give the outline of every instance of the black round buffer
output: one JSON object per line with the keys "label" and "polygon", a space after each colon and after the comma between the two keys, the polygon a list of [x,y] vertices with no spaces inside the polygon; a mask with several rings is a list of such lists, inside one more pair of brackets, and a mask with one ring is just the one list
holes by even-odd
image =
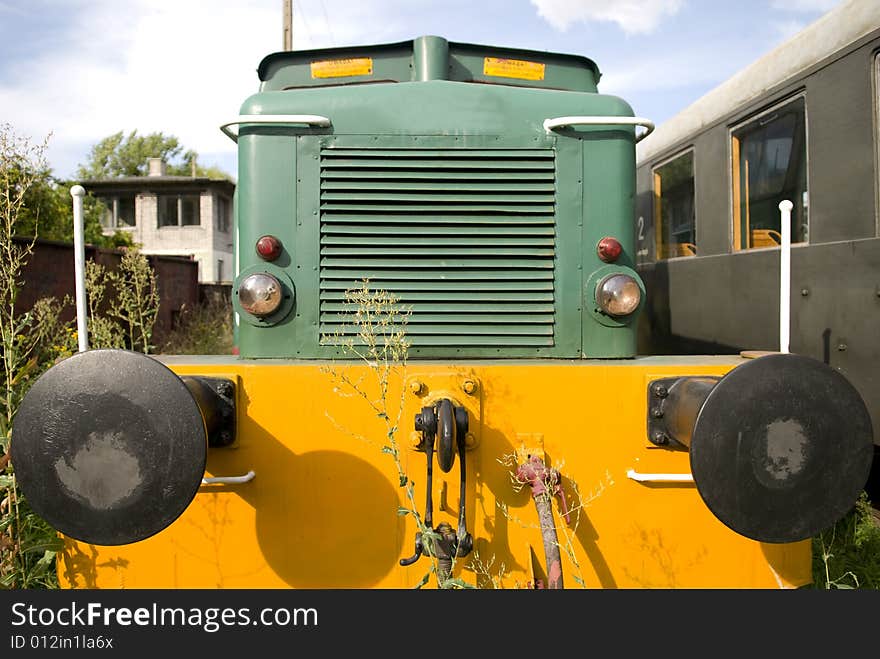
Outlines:
{"label": "black round buffer", "polygon": [[10,453],[20,486],[32,509],[61,533],[84,542],[102,545],[118,545],[136,542],[159,532],[177,519],[192,501],[204,477],[207,454],[206,424],[197,402],[183,380],[158,361],[146,355],[123,350],[93,350],[77,353],[53,366],[35,381],[25,396],[13,423]]}
{"label": "black round buffer", "polygon": [[666,386],[655,387],[664,395],[661,409],[670,437],[688,448],[691,471],[700,496],[713,514],[732,530],[752,539],[773,544],[806,540],[829,527],[851,510],[867,481],[873,458],[873,434],[869,413],[859,393],[841,373],[822,362],[804,356],[778,353],[747,361],[719,379],[702,377],[680,378]]}

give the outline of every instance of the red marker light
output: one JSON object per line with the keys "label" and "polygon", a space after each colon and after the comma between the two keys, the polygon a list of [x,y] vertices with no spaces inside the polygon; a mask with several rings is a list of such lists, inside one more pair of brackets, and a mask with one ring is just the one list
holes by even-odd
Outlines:
{"label": "red marker light", "polygon": [[256,251],[261,258],[267,261],[274,261],[280,256],[282,249],[282,244],[277,238],[271,235],[264,235],[256,242]]}
{"label": "red marker light", "polygon": [[622,246],[619,241],[611,237],[604,237],[597,243],[597,252],[600,259],[604,262],[608,263],[616,261],[622,251]]}

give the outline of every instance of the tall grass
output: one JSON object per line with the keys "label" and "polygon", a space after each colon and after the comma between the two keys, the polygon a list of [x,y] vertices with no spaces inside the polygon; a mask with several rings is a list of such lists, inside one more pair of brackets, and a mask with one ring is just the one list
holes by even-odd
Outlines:
{"label": "tall grass", "polygon": [[[62,321],[63,311],[72,305],[70,299],[41,298],[31,309],[23,310],[16,305],[22,285],[22,272],[33,253],[36,236],[24,241],[16,239],[26,207],[27,192],[47,169],[45,156],[48,140],[36,145],[15,133],[9,124],[0,124],[0,588],[57,588],[56,553],[62,548],[58,533],[31,509],[19,486],[10,452],[15,415],[30,385],[57,360],[72,355],[78,344],[73,321]],[[113,347],[152,352],[151,340],[159,303],[155,274],[144,255],[132,248],[123,256],[118,269],[110,271],[91,262],[87,266],[90,348]]]}
{"label": "tall grass", "polygon": [[170,332],[157,351],[162,354],[191,354],[198,355],[221,354],[232,354],[234,345],[232,304],[229,299],[219,296],[210,296],[207,300],[192,308],[186,308],[182,311],[177,324]]}
{"label": "tall grass", "polygon": [[880,529],[871,504],[864,492],[852,510],[834,525],[813,538],[813,574],[814,582],[810,588],[825,589],[880,589]]}

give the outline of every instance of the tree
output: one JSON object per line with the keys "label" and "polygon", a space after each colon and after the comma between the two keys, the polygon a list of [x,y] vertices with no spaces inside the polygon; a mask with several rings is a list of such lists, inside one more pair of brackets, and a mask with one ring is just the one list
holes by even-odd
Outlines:
{"label": "tree", "polygon": [[[45,168],[41,171],[32,173],[32,183],[25,193],[16,228],[17,236],[38,236],[44,239],[66,242],[73,242],[73,227],[72,198],[69,191],[73,183],[53,177],[50,169]],[[111,237],[103,236],[100,221],[107,208],[100,200],[89,194],[84,199],[84,236],[85,242],[105,247],[113,247],[117,242]]]}
{"label": "tree", "polygon": [[[156,133],[141,137],[133,130],[127,137],[121,131],[96,143],[91,149],[87,163],[78,167],[77,180],[95,179],[122,176],[138,176],[147,174],[147,158],[162,157],[168,164],[168,174],[191,176],[195,165],[196,176],[215,178],[229,178],[228,174],[214,167],[205,168],[197,165],[197,153],[192,150],[184,150],[177,137]],[[70,189],[76,182],[64,180],[54,176],[45,159],[8,158],[4,166],[9,181],[28,181],[28,186],[21,186],[21,197],[15,224],[15,235],[67,242],[73,242],[73,216]],[[109,248],[133,245],[130,234],[119,230],[112,236],[103,235],[101,221],[107,209],[103,202],[89,193],[84,197],[84,238],[86,243]],[[11,126],[5,126],[5,132],[12,136]]]}
{"label": "tree", "polygon": [[82,180],[110,178],[128,176],[143,176],[147,174],[148,159],[155,157],[162,158],[167,164],[167,175],[194,176],[217,178],[231,178],[228,174],[215,167],[203,167],[197,164],[198,154],[193,150],[184,150],[177,137],[159,132],[151,133],[147,135],[138,135],[137,130],[133,130],[126,136],[122,130],[105,138],[91,148],[86,164],[81,164],[77,172],[77,177]]}
{"label": "tree", "polygon": [[[73,183],[55,177],[44,156],[49,138],[39,147],[32,146],[25,138],[17,136],[10,124],[1,124],[0,129],[3,137],[2,174],[6,204],[2,209],[4,222],[14,214],[15,222],[6,222],[16,236],[69,242],[73,242],[73,217],[70,190]],[[102,201],[88,194],[84,200],[84,236],[86,242],[104,247],[119,246],[119,238],[115,236],[104,236],[100,222],[106,209]],[[123,244],[131,244],[129,240],[123,238]]]}

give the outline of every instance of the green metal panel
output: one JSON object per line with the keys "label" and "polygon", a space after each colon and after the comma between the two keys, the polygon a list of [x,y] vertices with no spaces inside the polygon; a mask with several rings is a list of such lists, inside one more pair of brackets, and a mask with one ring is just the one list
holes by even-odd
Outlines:
{"label": "green metal panel", "polygon": [[[442,80],[490,83],[596,93],[600,73],[596,63],[586,57],[529,50],[450,42],[438,36],[423,36],[410,41],[396,43],[303,51],[286,51],[273,53],[264,58],[258,68],[262,91],[270,91],[353,84]],[[486,58],[521,61],[540,68],[540,76],[535,79],[494,74],[486,69]],[[313,75],[312,64],[316,62],[343,62],[352,60],[370,63],[368,69],[361,65],[353,74],[330,78]]]}
{"label": "green metal panel", "polygon": [[[407,332],[411,344],[410,355],[482,356],[486,351],[513,350],[523,354],[558,354],[557,331],[555,184],[556,151],[545,148],[506,149],[494,135],[488,140],[469,138],[467,147],[452,138],[420,136],[421,148],[413,147],[411,139],[386,139],[378,149],[374,141],[355,138],[323,140],[319,148],[320,204],[318,341],[332,349],[332,336],[344,329],[339,323],[344,306],[344,289],[357,287],[362,278],[369,276],[371,286],[391,291],[399,297],[401,306],[412,310]],[[472,171],[494,174],[510,187],[506,194],[495,195],[466,189]],[[531,194],[532,178],[522,186],[517,174],[537,171],[546,190],[540,195]],[[515,217],[514,231],[532,230],[532,234],[508,234],[507,216]],[[383,177],[354,178],[356,173],[384,171]],[[397,174],[420,176],[417,188],[410,187],[413,178]],[[564,332],[569,335],[577,323],[574,316],[562,314],[575,324]],[[429,142],[446,148],[424,149]],[[459,233],[461,227],[471,230],[465,237]],[[370,234],[359,230],[368,225]]]}
{"label": "green metal panel", "polygon": [[[582,321],[583,357],[604,357],[614,355],[634,355],[638,349],[634,321],[639,312],[621,321],[597,314],[595,300],[595,274],[605,272],[609,266],[596,259],[596,246],[603,236],[612,236],[619,239],[624,249],[614,265],[616,270],[635,276],[641,287],[643,301],[646,292],[640,278],[635,275],[635,248],[632,228],[635,188],[635,172],[631,158],[631,148],[624,139],[597,139],[594,135],[584,134],[576,139],[583,140],[584,184],[584,214],[585,226],[583,242],[584,275],[584,311]],[[623,331],[608,331],[611,327]]]}
{"label": "green metal panel", "polygon": [[[633,245],[629,230],[634,182],[634,130],[630,127],[589,126],[549,133],[542,126],[545,118],[576,115],[633,116],[630,107],[619,98],[597,94],[434,80],[366,85],[339,85],[255,94],[242,105],[241,114],[317,114],[330,118],[330,128],[243,124],[239,131],[239,253],[241,273],[262,267],[252,245],[267,232],[281,239],[286,249],[274,266],[282,269],[295,291],[295,305],[288,315],[239,324],[239,347],[242,357],[328,358],[342,355],[327,337],[342,328],[344,292],[368,277],[372,287],[394,291],[414,311],[408,324],[412,358],[487,357],[628,357],[636,352],[633,323],[597,319],[588,282],[603,265],[596,253],[596,242],[606,234],[619,238],[625,249],[618,266],[630,271]],[[275,76],[283,76],[285,56],[270,60]]]}
{"label": "green metal panel", "polygon": [[[511,84],[586,92],[595,92],[600,75],[595,63],[588,59],[533,51],[509,49],[490,49],[484,46],[465,44],[450,44],[450,79],[500,84]],[[484,57],[524,60],[545,64],[544,77],[540,80],[529,80],[505,78],[489,75],[484,72]]]}

